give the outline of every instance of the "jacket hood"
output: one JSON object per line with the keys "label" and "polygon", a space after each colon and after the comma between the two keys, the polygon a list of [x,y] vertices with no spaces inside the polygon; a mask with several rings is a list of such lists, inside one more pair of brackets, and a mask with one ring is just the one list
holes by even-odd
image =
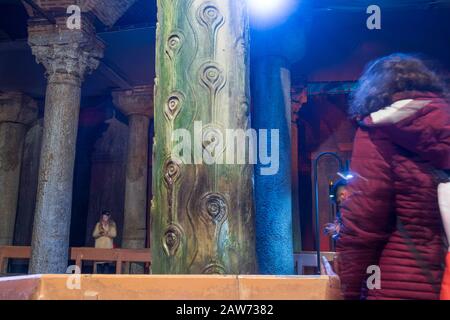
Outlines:
{"label": "jacket hood", "polygon": [[360,126],[365,127],[380,128],[389,138],[394,143],[418,155],[423,159],[430,162],[435,168],[449,170],[450,168],[450,106],[447,100],[434,93],[414,92],[406,92],[394,96],[394,103],[371,114],[361,121]]}
{"label": "jacket hood", "polygon": [[441,98],[436,93],[426,92],[408,91],[406,92],[398,93],[393,96],[393,102],[392,104],[372,113],[361,121],[360,125],[364,127],[376,127],[380,126],[393,125],[411,117],[431,103],[435,99]]}

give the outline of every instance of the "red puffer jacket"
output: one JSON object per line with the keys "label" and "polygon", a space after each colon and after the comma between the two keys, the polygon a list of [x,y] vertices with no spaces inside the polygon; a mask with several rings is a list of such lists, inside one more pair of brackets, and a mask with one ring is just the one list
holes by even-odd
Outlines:
{"label": "red puffer jacket", "polygon": [[[342,212],[343,231],[337,245],[339,256],[339,270],[344,298],[357,299],[366,297],[370,299],[438,299],[441,283],[446,249],[443,242],[443,233],[437,198],[437,182],[432,173],[434,168],[446,170],[450,169],[450,108],[447,101],[432,93],[406,92],[396,95],[392,105],[372,114],[364,120],[356,135],[352,161],[352,170],[357,176],[349,185],[349,198],[343,203]],[[380,267],[381,289],[367,290],[366,279],[374,273],[366,269],[373,265]]]}

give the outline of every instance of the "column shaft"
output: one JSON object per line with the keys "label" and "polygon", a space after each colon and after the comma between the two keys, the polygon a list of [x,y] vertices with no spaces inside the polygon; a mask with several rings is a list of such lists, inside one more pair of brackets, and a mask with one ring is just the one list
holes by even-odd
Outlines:
{"label": "column shaft", "polygon": [[58,81],[53,83],[50,78],[46,93],[44,131],[40,161],[39,179],[32,242],[33,249],[30,265],[30,273],[65,273],[67,266],[68,256],[72,198],[73,176],[80,101],[80,86],[78,81]]}
{"label": "column shaft", "polygon": [[144,248],[146,243],[147,201],[148,156],[149,142],[148,134],[149,130],[149,117],[144,115],[134,114],[129,116],[129,131],[126,180],[125,207],[124,226],[123,239],[122,243],[124,248]]}
{"label": "column shaft", "polygon": [[[249,98],[248,20],[246,2],[241,0],[199,1],[183,1],[159,0],[158,5],[158,18],[156,67],[157,73],[155,93],[155,136],[153,174],[152,231],[153,273],[178,274],[239,274],[254,273],[256,268],[254,241],[252,166],[247,164],[208,164],[194,155],[197,147],[217,160],[226,150],[217,149],[211,154],[205,147],[224,138],[226,129],[249,129]],[[191,143],[200,142],[181,156],[173,152],[177,142],[172,140],[172,135],[178,128],[190,133]]]}
{"label": "column shaft", "polygon": [[[149,130],[150,119],[153,115],[153,86],[138,86],[130,90],[123,90],[113,91],[112,95],[115,106],[128,117],[129,128],[127,154],[124,217],[122,244],[123,248],[140,249],[146,247],[147,220],[148,214],[147,206],[148,172]],[[133,263],[132,268],[133,273],[142,273],[143,269]]]}
{"label": "column shaft", "polygon": [[32,123],[36,119],[37,113],[37,106],[35,102],[28,97],[18,92],[0,93],[0,245],[13,245],[14,229],[18,204],[19,190],[23,153],[24,142],[28,124]]}
{"label": "column shaft", "polygon": [[39,168],[39,161],[42,142],[43,130],[43,119],[40,119],[34,123],[28,131],[25,138],[20,183],[18,206],[14,235],[14,245],[25,246],[31,246],[32,229],[36,199]]}
{"label": "column shaft", "polygon": [[260,170],[261,166],[257,165],[255,175],[256,219],[256,244],[260,274],[294,274],[292,219],[292,194],[291,171],[292,166],[291,149],[291,88],[290,73],[285,59],[275,56],[263,57],[254,65],[254,84],[253,99],[254,106],[253,125],[259,129],[279,129],[279,171],[274,175],[261,175]]}
{"label": "column shaft", "polygon": [[23,144],[26,131],[26,127],[24,124],[9,122],[4,122],[0,124],[0,195],[1,199],[0,204],[0,245],[12,245],[13,241],[14,229],[18,199],[20,176],[21,164],[22,160]]}

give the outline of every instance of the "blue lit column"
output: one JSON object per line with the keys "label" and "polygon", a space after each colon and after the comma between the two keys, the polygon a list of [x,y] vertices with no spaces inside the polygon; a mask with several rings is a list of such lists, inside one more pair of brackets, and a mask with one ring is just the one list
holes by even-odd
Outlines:
{"label": "blue lit column", "polygon": [[[286,60],[280,57],[270,56],[262,58],[253,65],[254,79],[253,88],[254,118],[254,128],[259,129],[279,129],[279,168],[277,173],[273,175],[263,175],[261,169],[266,166],[257,163],[255,174],[256,224],[256,242],[259,270],[261,274],[294,274],[292,221],[291,147],[290,126],[291,119],[290,102],[290,74]],[[272,145],[270,132],[267,146]],[[274,152],[268,148],[269,154]]]}
{"label": "blue lit column", "polygon": [[[253,127],[257,129],[279,129],[279,169],[274,175],[262,175],[261,168],[267,167],[259,162],[255,169],[256,238],[256,244],[259,272],[263,274],[286,275],[294,274],[292,207],[292,190],[291,171],[292,167],[291,146],[291,63],[301,57],[303,53],[303,38],[298,26],[288,23],[276,29],[259,31],[252,34],[253,43],[252,51],[253,57],[251,68],[252,81]],[[271,143],[269,133],[268,146],[269,156]],[[270,48],[266,44],[270,42]]]}

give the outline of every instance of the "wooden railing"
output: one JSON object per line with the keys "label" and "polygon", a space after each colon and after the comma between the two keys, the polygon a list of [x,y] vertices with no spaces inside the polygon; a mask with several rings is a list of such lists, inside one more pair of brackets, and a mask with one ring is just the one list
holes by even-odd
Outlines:
{"label": "wooden railing", "polygon": [[71,259],[74,260],[76,265],[81,269],[83,261],[87,261],[116,262],[116,274],[122,274],[122,263],[148,263],[150,268],[151,264],[151,254],[150,249],[107,249],[85,248],[71,248]]}
{"label": "wooden railing", "polygon": [[[106,249],[88,248],[85,247],[81,248],[70,248],[70,257],[81,270],[84,261],[103,262],[116,262],[116,274],[121,274],[123,263],[146,263],[151,271],[151,254],[150,249]],[[31,247],[9,246],[0,246],[0,275],[6,271],[7,259],[30,259],[31,255]],[[296,267],[298,274],[304,274],[304,267],[317,267],[316,252],[302,252],[294,255]],[[335,252],[321,252],[322,256],[326,257],[335,271],[337,271],[336,258],[337,256]],[[94,273],[96,271],[94,267]]]}
{"label": "wooden railing", "polygon": [[[75,261],[75,264],[82,270],[83,261],[93,261],[95,266],[95,262],[116,262],[116,274],[122,274],[122,263],[143,263],[147,265],[150,271],[151,269],[151,256],[150,249],[108,249],[86,248],[70,248],[70,259]],[[31,255],[31,247],[9,246],[0,246],[0,273],[6,273],[7,259],[30,259]]]}
{"label": "wooden railing", "polygon": [[15,259],[30,259],[31,255],[31,251],[30,247],[10,246],[0,246],[0,274],[6,274],[7,272],[7,260],[8,258]]}

